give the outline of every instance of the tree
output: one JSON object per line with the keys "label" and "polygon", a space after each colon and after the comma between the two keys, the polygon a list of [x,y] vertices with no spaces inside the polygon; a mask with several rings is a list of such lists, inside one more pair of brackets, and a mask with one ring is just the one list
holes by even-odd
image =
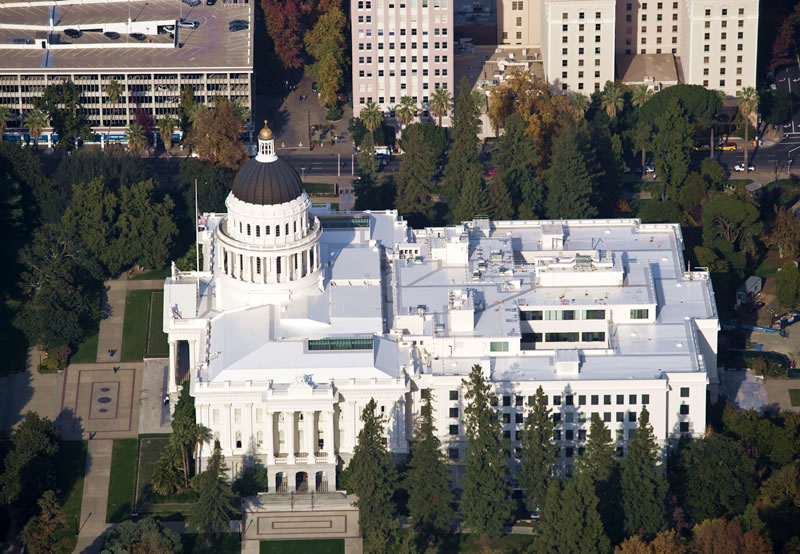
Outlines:
{"label": "tree", "polygon": [[188,435],[193,444],[193,471],[196,475],[199,471],[200,449],[204,444],[210,443],[214,440],[214,436],[210,429],[199,423],[195,423],[189,428]]}
{"label": "tree", "polygon": [[269,488],[269,477],[267,468],[258,463],[244,468],[236,479],[232,485],[232,490],[235,495],[243,497],[254,496],[260,493],[267,492]]}
{"label": "tree", "polygon": [[401,121],[404,126],[408,125],[413,121],[416,116],[417,110],[417,105],[415,99],[409,96],[402,96],[399,103],[396,107],[395,113],[397,118]]}
{"label": "tree", "polygon": [[[689,210],[700,204],[708,196],[709,190],[709,186],[707,182],[699,172],[691,171],[680,190],[678,196],[680,204],[684,209]],[[708,161],[707,157],[704,161]]]}
{"label": "tree", "polygon": [[742,554],[771,554],[773,551],[769,540],[761,536],[757,530],[753,530],[743,533],[738,522],[734,521],[729,521],[723,518],[705,520],[693,528],[692,551],[698,554],[719,554],[735,552]]}
{"label": "tree", "polygon": [[225,464],[220,446],[216,443],[214,451],[208,462],[206,470],[193,477],[192,486],[198,495],[187,522],[190,527],[203,535],[212,536],[230,532],[230,521],[233,513],[232,509],[233,493],[225,478],[228,469]]}
{"label": "tree", "polygon": [[303,35],[303,16],[308,10],[308,6],[300,0],[262,0],[261,4],[265,14],[267,31],[273,42],[275,54],[286,69],[296,69],[303,66],[303,44],[301,39]]}
{"label": "tree", "polygon": [[789,206],[778,206],[774,206],[775,216],[775,221],[771,231],[766,238],[767,245],[778,249],[779,256],[782,260],[786,256],[790,258],[797,258],[800,253],[800,220]]}
{"label": "tree", "polygon": [[59,147],[66,150],[72,150],[78,146],[78,137],[87,137],[93,134],[90,127],[82,114],[82,107],[80,101],[81,94],[79,87],[69,80],[60,83],[46,86],[42,96],[33,98],[34,108],[43,110],[49,115],[54,129],[59,138]]}
{"label": "tree", "polygon": [[247,158],[247,152],[241,140],[241,135],[243,131],[243,120],[240,112],[235,103],[225,98],[217,97],[214,102],[214,106],[210,108],[202,107],[195,108],[193,112],[192,128],[189,134],[189,141],[192,147],[203,161],[208,161],[222,168],[236,170]]}
{"label": "tree", "polygon": [[725,259],[740,274],[744,273],[746,262],[745,252],[755,253],[755,238],[761,232],[762,226],[758,209],[751,202],[748,198],[723,194],[714,196],[705,206],[703,212],[703,242],[704,246],[713,250],[716,255]]}
{"label": "tree", "polygon": [[184,486],[188,487],[190,470],[190,459],[189,454],[193,449],[195,442],[195,434],[196,416],[193,397],[189,393],[188,383],[185,383],[181,390],[178,401],[173,412],[173,416],[171,425],[172,429],[171,442],[174,442],[181,457],[182,470],[184,474]]}
{"label": "tree", "polygon": [[198,209],[202,212],[226,212],[225,201],[232,187],[232,174],[228,171],[194,158],[187,158],[180,161],[178,175],[177,184],[182,200],[175,211],[175,216],[187,218],[193,222],[196,218],[195,207],[195,182],[197,182]]}
{"label": "tree", "polygon": [[108,188],[102,178],[97,178],[85,184],[78,184],[74,186],[72,199],[62,219],[62,225],[65,231],[71,236],[78,237],[91,255],[103,264],[108,274],[114,275],[122,268],[114,262],[115,255],[110,247],[115,237],[115,226],[118,216],[119,200]]}
{"label": "tree", "polygon": [[641,84],[634,87],[632,93],[632,97],[631,102],[634,107],[640,110],[650,99],[654,94],[653,90],[649,86],[645,84]]}
{"label": "tree", "polygon": [[525,500],[530,509],[541,509],[544,505],[544,501],[550,483],[555,451],[552,441],[554,430],[554,426],[551,416],[551,411],[547,407],[547,398],[540,385],[533,398],[533,404],[529,406],[528,414],[525,419],[521,444],[520,484],[525,493]]}
{"label": "tree", "polygon": [[29,133],[32,137],[34,141],[34,148],[38,148],[38,141],[44,128],[47,126],[49,121],[46,113],[40,109],[34,108],[25,115],[25,125],[28,127]]}
{"label": "tree", "polygon": [[425,142],[426,147],[430,150],[434,161],[437,165],[443,159],[445,152],[450,145],[446,130],[430,122],[419,122],[408,125],[402,132],[399,144],[403,151],[407,150],[405,139],[417,128],[421,133]]}
{"label": "tree", "polygon": [[653,124],[646,120],[640,119],[635,130],[634,143],[637,149],[641,151],[641,163],[642,175],[645,171],[646,153],[653,150],[652,137],[654,129]]}
{"label": "tree", "polygon": [[84,246],[58,226],[48,225],[36,229],[32,241],[21,250],[20,260],[25,269],[22,274],[20,285],[27,300],[23,305],[14,324],[21,329],[32,344],[40,344],[45,350],[66,345],[75,347],[89,334],[95,330],[99,321],[102,280],[100,268]]}
{"label": "tree", "polygon": [[793,60],[791,52],[791,48],[794,42],[794,38],[796,23],[795,14],[790,14],[783,21],[775,37],[772,47],[772,51],[769,66],[773,70],[778,69],[790,64]]}
{"label": "tree", "polygon": [[478,157],[478,144],[476,117],[478,113],[468,80],[464,77],[459,84],[459,93],[456,101],[452,132],[453,144],[445,170],[443,189],[452,209],[458,199],[460,189],[465,178],[476,179],[481,179],[481,167]]}
{"label": "tree", "polygon": [[367,130],[371,133],[373,142],[374,144],[375,136],[375,130],[382,126],[384,119],[384,114],[378,105],[373,102],[368,102],[360,112],[360,118]]}
{"label": "tree", "polygon": [[147,141],[144,129],[138,123],[132,122],[127,129],[128,140],[128,144],[130,152],[137,155],[142,153],[142,152],[146,147]]}
{"label": "tree", "polygon": [[165,116],[158,120],[158,127],[165,149],[168,153],[171,148],[173,132],[176,126],[177,122],[170,114],[166,114]]}
{"label": "tree", "polygon": [[682,461],[686,471],[686,496],[684,504],[692,521],[697,522],[707,519],[728,515],[732,516],[743,512],[746,505],[753,500],[756,494],[756,465],[738,442],[722,435],[714,434],[695,440],[682,450]]}
{"label": "tree", "polygon": [[776,471],[766,480],[762,483],[759,495],[762,503],[767,507],[776,509],[778,511],[786,512],[790,510],[796,511],[800,509],[800,466],[796,461]]}
{"label": "tree", "polygon": [[497,140],[497,149],[492,156],[492,163],[497,167],[494,179],[503,183],[508,190],[511,197],[512,208],[517,207],[516,215],[520,218],[529,219],[538,218],[542,213],[544,198],[544,187],[542,181],[535,176],[535,166],[540,158],[539,153],[532,139],[526,135],[526,122],[519,114],[515,113],[506,118],[504,132]]}
{"label": "tree", "polygon": [[450,506],[451,496],[446,459],[441,449],[441,444],[436,434],[432,409],[433,395],[428,388],[417,421],[417,427],[411,447],[411,454],[404,482],[405,487],[408,492],[408,508],[415,531],[424,537],[435,537],[449,532],[454,513]]}
{"label": "tree", "polygon": [[57,541],[55,535],[58,530],[64,526],[65,518],[54,491],[48,489],[38,501],[40,514],[30,519],[25,525],[22,531],[22,538],[27,550],[34,554],[49,554],[55,550]]}
{"label": "tree", "polygon": [[593,177],[589,172],[585,152],[591,149],[584,129],[572,124],[566,124],[557,135],[553,145],[551,165],[546,175],[547,189],[547,216],[554,219],[589,218],[597,216],[597,209],[590,204],[594,186]]}
{"label": "tree", "polygon": [[497,537],[502,534],[504,525],[511,517],[510,489],[507,465],[510,447],[508,440],[503,438],[502,425],[499,413],[491,406],[492,388],[487,381],[481,366],[477,364],[472,366],[468,379],[463,381],[466,390],[465,397],[467,405],[464,409],[464,427],[466,438],[466,456],[465,460],[466,474],[462,482],[463,490],[461,505],[464,516],[464,523],[472,532],[482,536]]}
{"label": "tree", "polygon": [[614,549],[614,554],[687,554],[687,548],[680,535],[673,531],[662,531],[656,535],[654,539],[648,544],[646,540],[637,535],[631,536]]}
{"label": "tree", "polygon": [[659,465],[659,448],[656,443],[647,408],[643,405],[634,437],[630,442],[628,452],[622,462],[621,482],[624,518],[624,531],[629,535],[643,531],[648,534],[654,534],[662,530],[666,525],[664,505],[666,490],[666,482],[663,470]]}
{"label": "tree", "polygon": [[800,303],[800,272],[795,262],[788,261],[782,266],[776,276],[777,301],[783,308],[792,309]]}
{"label": "tree", "polygon": [[471,221],[477,216],[484,216],[488,215],[488,206],[485,183],[481,175],[475,171],[464,175],[461,189],[459,193],[457,202],[453,211],[452,219],[456,222]]}
{"label": "tree", "polygon": [[507,185],[495,175],[489,181],[488,187],[489,213],[490,218],[497,221],[513,219],[514,213],[514,205]]}
{"label": "tree", "polygon": [[196,101],[194,95],[194,88],[190,85],[184,85],[181,89],[179,98],[178,117],[180,127],[184,134],[184,138],[185,138],[193,122],[195,112],[199,105]]}
{"label": "tree", "polygon": [[607,81],[603,91],[601,94],[601,106],[608,116],[613,121],[617,116],[617,114],[623,110],[625,105],[624,90],[616,85],[611,81]]}
{"label": "tree", "polygon": [[677,100],[673,100],[655,122],[656,131],[653,144],[654,150],[657,154],[655,161],[657,173],[660,177],[663,184],[661,197],[662,202],[668,199],[676,200],[676,196],[688,173],[692,143],[693,131],[683,110]]}
{"label": "tree", "polygon": [[317,77],[319,99],[319,103],[323,106],[331,107],[337,103],[339,92],[344,83],[343,79],[346,66],[345,46],[346,42],[344,32],[346,24],[346,18],[340,7],[334,6],[321,15],[312,29],[305,34],[304,40],[307,52],[315,59],[313,64],[307,66],[306,72]]}
{"label": "tree", "polygon": [[397,477],[395,468],[391,460],[391,455],[385,446],[384,425],[385,421],[383,416],[376,413],[377,405],[374,399],[370,399],[361,416],[362,426],[350,465],[351,477],[348,482],[358,498],[356,505],[359,509],[359,524],[364,540],[365,551],[371,553],[388,552],[388,547],[392,542],[395,525],[394,516],[395,508],[392,500],[396,487]]}
{"label": "tree", "polygon": [[405,139],[405,152],[400,169],[395,178],[397,189],[396,208],[398,212],[406,216],[410,224],[414,227],[422,227],[429,223],[433,216],[433,201],[432,197],[436,169],[433,154],[426,144],[421,129],[417,128],[411,128]]}
{"label": "tree", "polygon": [[736,95],[739,103],[738,108],[740,114],[744,120],[744,167],[748,168],[748,158],[749,140],[748,136],[751,119],[759,104],[759,96],[756,90],[752,87],[745,87],[738,91]]}
{"label": "tree", "polygon": [[183,548],[180,535],[173,531],[163,526],[152,518],[148,517],[137,521],[127,520],[112,528],[104,536],[102,554],[146,553],[156,554],[183,553]]}
{"label": "tree", "polygon": [[4,503],[11,505],[17,521],[23,522],[35,513],[38,499],[47,491],[55,489],[56,465],[58,456],[60,436],[55,426],[49,419],[41,417],[34,412],[27,412],[21,421],[14,430],[11,437],[11,449],[4,459],[4,471],[0,478]]}
{"label": "tree", "polygon": [[438,118],[438,126],[442,127],[442,118],[449,114],[452,101],[452,95],[448,89],[441,87],[434,90],[434,91],[430,98],[430,109],[432,114]]}
{"label": "tree", "polygon": [[121,85],[117,80],[111,79],[105,86],[106,94],[109,98],[110,103],[115,104],[119,102],[124,93],[123,87]]}
{"label": "tree", "polygon": [[569,100],[569,104],[574,113],[576,121],[584,119],[585,115],[589,108],[590,102],[587,96],[581,93],[574,92],[568,95]]}
{"label": "tree", "polygon": [[171,440],[162,450],[154,466],[151,482],[154,491],[160,495],[167,496],[181,492],[186,489],[184,478],[182,458],[182,454],[180,450],[180,445],[176,442]]}
{"label": "tree", "polygon": [[0,143],[3,139],[3,134],[7,127],[8,123],[12,120],[11,113],[6,106],[0,106]]}

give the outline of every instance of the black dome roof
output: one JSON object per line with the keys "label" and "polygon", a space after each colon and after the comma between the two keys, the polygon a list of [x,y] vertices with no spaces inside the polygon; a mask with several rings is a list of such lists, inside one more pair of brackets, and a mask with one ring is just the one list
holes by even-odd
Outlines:
{"label": "black dome roof", "polygon": [[300,177],[294,169],[286,162],[280,159],[270,162],[260,162],[253,158],[243,165],[234,178],[232,190],[233,194],[237,199],[251,204],[266,205],[274,205],[289,202],[301,196],[304,191]]}

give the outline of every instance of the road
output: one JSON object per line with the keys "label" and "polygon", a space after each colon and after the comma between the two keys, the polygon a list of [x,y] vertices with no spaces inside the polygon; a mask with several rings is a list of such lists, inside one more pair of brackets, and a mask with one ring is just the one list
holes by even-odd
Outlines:
{"label": "road", "polygon": [[[353,155],[339,157],[335,154],[305,154],[299,155],[290,150],[279,150],[277,152],[281,159],[286,161],[305,179],[315,175],[324,175],[329,176],[333,175],[350,176],[355,177],[358,171],[357,161]],[[391,161],[382,171],[388,173],[397,171],[400,166],[399,156],[393,156]]]}

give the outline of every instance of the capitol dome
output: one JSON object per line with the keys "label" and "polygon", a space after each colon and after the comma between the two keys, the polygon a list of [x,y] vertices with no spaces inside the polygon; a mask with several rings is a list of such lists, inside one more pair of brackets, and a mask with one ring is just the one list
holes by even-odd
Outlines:
{"label": "capitol dome", "polygon": [[296,199],[303,195],[304,191],[300,177],[294,169],[286,162],[277,157],[274,151],[274,141],[272,133],[265,120],[265,125],[259,134],[259,151],[256,157],[247,161],[240,169],[234,179],[232,190],[233,195],[238,199],[249,204],[262,205],[276,205],[286,203]]}

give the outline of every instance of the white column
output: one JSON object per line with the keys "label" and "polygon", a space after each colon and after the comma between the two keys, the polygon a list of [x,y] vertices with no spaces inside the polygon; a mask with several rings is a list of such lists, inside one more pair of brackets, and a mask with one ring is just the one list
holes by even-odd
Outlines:
{"label": "white column", "polygon": [[267,461],[267,465],[273,465],[275,461],[274,454],[275,450],[274,439],[274,416],[273,412],[267,411],[266,413],[265,428],[265,441]]}
{"label": "white column", "polygon": [[291,411],[284,412],[285,432],[286,439],[287,459],[287,463],[291,464],[295,464],[295,413]]}
{"label": "white column", "polygon": [[177,364],[177,346],[176,341],[169,341],[169,367],[168,372],[167,393],[173,393],[177,392],[176,378]]}
{"label": "white column", "polygon": [[343,424],[344,426],[344,444],[341,449],[346,452],[351,453],[353,452],[355,443],[355,434],[357,406],[356,402],[347,402],[344,412]]}
{"label": "white column", "polygon": [[405,401],[401,400],[397,402],[395,411],[397,430],[397,439],[400,452],[404,452],[407,450],[406,431],[406,422],[405,411],[406,405]]}
{"label": "white column", "polygon": [[231,410],[231,404],[224,404],[223,415],[223,426],[220,438],[221,447],[225,453],[229,455],[232,451],[233,443],[232,431],[231,427],[232,423]]}
{"label": "white column", "polygon": [[335,463],[335,454],[334,423],[335,411],[325,411],[324,449],[328,456],[328,463]]}
{"label": "white column", "polygon": [[315,412],[313,411],[304,411],[305,431],[305,435],[304,439],[305,444],[304,449],[308,454],[310,463],[313,463],[315,450],[316,450],[314,442],[315,442],[314,432],[315,428],[314,422]]}

